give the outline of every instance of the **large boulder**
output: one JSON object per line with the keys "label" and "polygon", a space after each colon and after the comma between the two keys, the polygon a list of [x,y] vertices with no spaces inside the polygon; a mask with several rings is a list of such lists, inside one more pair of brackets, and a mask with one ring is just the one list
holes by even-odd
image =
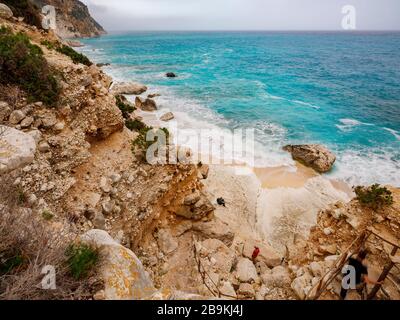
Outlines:
{"label": "large boulder", "polygon": [[157,292],[148,274],[145,270],[141,262],[132,251],[124,247],[118,243],[105,231],[95,229],[88,232],[81,236],[81,241],[93,245],[99,249],[102,260],[99,271],[105,283],[105,300],[132,300],[149,299]]}
{"label": "large boulder", "polygon": [[174,119],[174,114],[171,112],[169,112],[165,114],[160,117],[160,120],[166,122]]}
{"label": "large boulder", "polygon": [[202,221],[193,223],[192,228],[195,231],[199,233],[202,237],[206,238],[210,238],[217,239],[221,241],[228,246],[232,244],[235,235],[226,223],[217,218],[215,218],[210,221],[204,222]]}
{"label": "large boulder", "polygon": [[283,149],[288,152],[292,154],[293,159],[302,163],[307,166],[312,168],[318,172],[323,173],[327,172],[331,169],[333,165],[336,160],[336,156],[324,146],[316,144],[312,144],[310,145],[289,145],[284,147]]}
{"label": "large boulder", "polygon": [[253,262],[246,258],[242,258],[238,261],[237,268],[237,277],[240,282],[256,282],[259,278],[255,267],[253,263]]}
{"label": "large boulder", "polygon": [[147,87],[144,85],[139,83],[129,82],[118,82],[120,83],[115,83],[111,89],[112,93],[115,95],[121,94],[134,95],[139,95],[147,91]]}
{"label": "large boulder", "polygon": [[7,5],[0,3],[0,18],[11,19],[9,18],[13,17],[13,13],[12,11]]}
{"label": "large boulder", "polygon": [[0,174],[6,173],[25,166],[31,163],[34,159],[36,148],[36,144],[34,138],[30,135],[16,129],[0,125]]}
{"label": "large boulder", "polygon": [[135,102],[136,107],[141,110],[150,112],[155,111],[157,110],[157,106],[156,102],[152,99],[146,98],[148,99],[143,100],[139,97],[136,97]]}
{"label": "large boulder", "polygon": [[203,260],[209,261],[213,261],[212,268],[213,271],[220,274],[230,274],[236,257],[235,252],[228,247],[222,242],[216,239],[208,239],[202,242],[196,242],[196,249]]}
{"label": "large boulder", "polygon": [[[191,195],[191,196],[185,198],[183,205],[177,209],[175,213],[179,216],[188,219],[199,220],[211,214],[215,209],[215,208],[212,204],[204,194],[200,193],[198,198],[196,192],[196,197]],[[193,203],[189,203],[190,199]]]}
{"label": "large boulder", "polygon": [[283,257],[270,246],[266,244],[259,241],[248,240],[244,243],[242,255],[250,259],[254,258],[253,257],[253,253],[256,247],[259,248],[259,253],[255,261],[258,262],[264,262],[268,267],[272,268],[280,265],[282,261]]}

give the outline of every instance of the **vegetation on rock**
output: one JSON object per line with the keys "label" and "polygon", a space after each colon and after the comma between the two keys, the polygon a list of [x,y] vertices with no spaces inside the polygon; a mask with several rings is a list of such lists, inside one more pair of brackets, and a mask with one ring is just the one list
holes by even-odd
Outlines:
{"label": "vegetation on rock", "polygon": [[81,63],[87,66],[91,66],[93,63],[84,55],[75,51],[74,49],[67,45],[65,45],[57,41],[53,41],[44,40],[40,43],[48,49],[51,50],[56,50],[56,51],[65,55],[71,58],[72,61],[76,64]]}
{"label": "vegetation on rock", "polygon": [[37,46],[32,44],[27,36],[23,33],[13,34],[10,29],[1,26],[0,31],[0,83],[5,85],[12,84],[18,85],[27,93],[29,101],[41,101],[50,106],[54,106],[58,99],[60,89],[56,80],[49,67],[47,62],[43,56],[42,50]]}
{"label": "vegetation on rock", "polygon": [[56,48],[57,51],[71,58],[72,61],[76,64],[81,63],[87,66],[91,66],[93,64],[92,63],[86,56],[82,54],[77,52],[69,46],[65,45],[61,45]]}
{"label": "vegetation on rock", "polygon": [[68,266],[71,274],[75,279],[79,279],[86,278],[98,262],[99,258],[99,254],[97,250],[85,244],[73,244],[68,247],[66,251],[67,261]]}
{"label": "vegetation on rock", "polygon": [[391,191],[385,187],[381,187],[379,184],[375,184],[369,187],[358,186],[354,188],[356,194],[356,198],[360,204],[364,206],[375,210],[380,209],[385,206],[389,206],[393,204],[393,199]]}
{"label": "vegetation on rock", "polygon": [[120,95],[116,95],[115,97],[116,99],[116,103],[117,107],[121,110],[122,114],[125,119],[129,119],[129,114],[135,111],[136,109],[133,105],[128,102],[124,96]]}

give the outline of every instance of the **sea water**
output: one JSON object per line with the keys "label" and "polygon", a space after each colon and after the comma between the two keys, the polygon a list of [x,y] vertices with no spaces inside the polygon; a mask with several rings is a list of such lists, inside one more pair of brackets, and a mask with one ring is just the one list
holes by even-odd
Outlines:
{"label": "sea water", "polygon": [[[255,128],[257,163],[266,166],[293,165],[291,157],[280,149],[286,144],[319,143],[324,144],[336,154],[338,159],[333,170],[328,176],[346,181],[351,185],[379,183],[400,186],[400,33],[261,32],[137,32],[112,34],[98,38],[82,40],[86,46],[80,50],[96,62],[111,63],[104,70],[118,81],[137,81],[148,85],[150,93],[161,93],[157,101],[162,110],[170,110],[176,115],[179,125],[188,128],[218,128],[222,129]],[[166,78],[165,72],[175,72],[178,78]]]}

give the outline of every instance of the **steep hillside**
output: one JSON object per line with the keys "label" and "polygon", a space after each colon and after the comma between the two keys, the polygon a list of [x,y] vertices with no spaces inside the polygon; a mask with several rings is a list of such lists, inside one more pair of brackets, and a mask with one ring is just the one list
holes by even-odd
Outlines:
{"label": "steep hillside", "polygon": [[39,9],[46,5],[52,5],[56,8],[57,16],[57,27],[56,34],[62,38],[87,37],[95,37],[106,33],[102,26],[92,18],[86,5],[77,0],[31,0]]}

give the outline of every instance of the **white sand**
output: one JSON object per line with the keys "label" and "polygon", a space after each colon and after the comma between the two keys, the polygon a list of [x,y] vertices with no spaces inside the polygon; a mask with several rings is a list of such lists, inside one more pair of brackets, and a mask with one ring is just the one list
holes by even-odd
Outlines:
{"label": "white sand", "polygon": [[[268,168],[265,172],[273,173],[271,177],[268,173],[265,177],[270,177],[273,181],[269,183],[261,180],[255,173],[250,171],[249,175],[237,175],[235,168],[228,166],[211,166],[209,178],[204,183],[207,191],[216,205],[217,197],[223,197],[227,204],[226,208],[217,205],[216,215],[221,219],[230,224],[234,231],[241,234],[245,237],[250,235],[255,238],[259,238],[271,244],[276,250],[284,251],[284,245],[293,241],[297,236],[306,237],[311,226],[315,225],[318,211],[327,208],[330,204],[339,201],[349,202],[350,196],[338,184],[332,183],[329,179],[304,169],[300,169],[297,177],[295,172],[288,173],[280,168]],[[304,172],[312,173],[307,177]]]}
{"label": "white sand", "polygon": [[[297,163],[296,168],[289,167],[261,168],[254,169],[243,166],[211,165],[208,179],[204,181],[205,189],[216,208],[216,216],[230,225],[236,234],[245,238],[263,239],[277,249],[283,251],[285,244],[293,242],[296,237],[306,237],[311,226],[315,225],[317,215],[319,211],[338,201],[348,202],[351,198],[351,189],[344,183],[330,180],[318,174],[311,169]],[[139,110],[135,112],[141,116],[146,124],[155,127],[159,127],[163,125],[158,119],[159,112],[144,112]],[[220,197],[224,198],[227,204],[226,208],[217,205],[216,199]]]}

